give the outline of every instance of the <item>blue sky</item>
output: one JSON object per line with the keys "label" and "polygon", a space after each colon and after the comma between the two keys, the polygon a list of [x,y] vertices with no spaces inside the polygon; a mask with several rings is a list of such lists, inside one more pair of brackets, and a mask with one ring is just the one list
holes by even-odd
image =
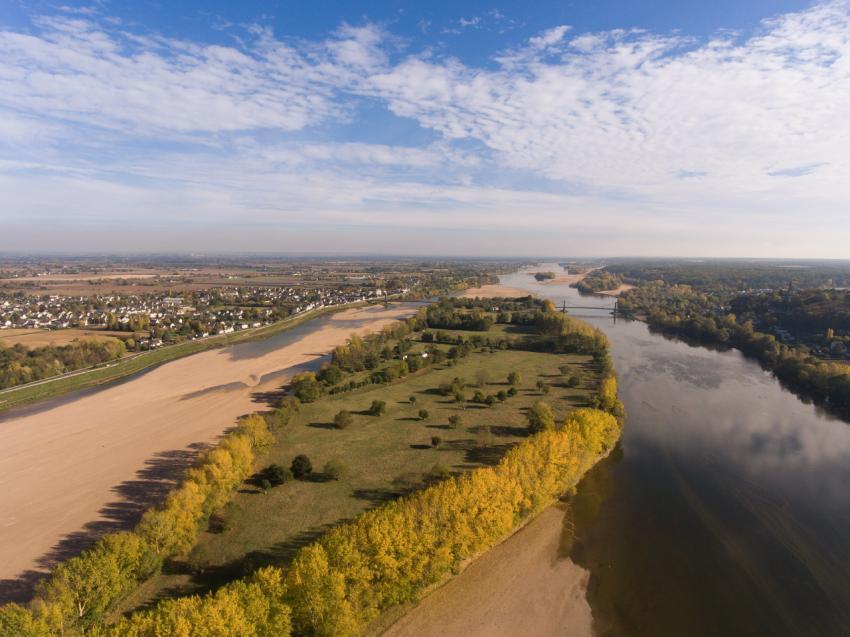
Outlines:
{"label": "blue sky", "polygon": [[0,4],[0,250],[248,250],[508,255],[649,255],[849,257],[850,206],[850,5],[847,1],[583,2],[197,2],[47,2],[38,0]]}

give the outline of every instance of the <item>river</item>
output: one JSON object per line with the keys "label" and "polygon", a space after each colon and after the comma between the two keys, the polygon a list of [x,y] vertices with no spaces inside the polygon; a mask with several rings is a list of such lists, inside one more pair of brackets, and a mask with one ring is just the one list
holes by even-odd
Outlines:
{"label": "river", "polygon": [[[596,635],[639,636],[850,635],[850,426],[801,401],[758,365],[737,351],[713,351],[651,333],[646,324],[614,318],[608,309],[568,310],[606,331],[609,337],[628,418],[618,450],[585,477],[565,516],[561,552],[591,572],[587,596],[593,611]],[[503,285],[526,289],[560,304],[612,308],[614,298],[582,295],[566,285],[537,283],[526,271],[501,277]],[[556,264],[543,264],[539,270],[561,270]]]}

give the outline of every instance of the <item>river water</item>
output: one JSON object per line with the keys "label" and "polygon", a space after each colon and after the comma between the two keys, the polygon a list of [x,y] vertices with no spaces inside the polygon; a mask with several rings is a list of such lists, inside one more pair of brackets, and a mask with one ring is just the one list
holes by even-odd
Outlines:
{"label": "river water", "polygon": [[[651,333],[646,324],[613,318],[609,309],[568,309],[604,330],[609,336],[628,418],[619,448],[584,478],[565,518],[561,551],[591,572],[588,594],[598,635],[683,636],[790,635],[850,635],[850,424],[831,417],[787,391],[772,376],[737,351],[713,351]],[[525,289],[566,306],[613,307],[614,298],[582,295],[566,285],[537,283],[526,271],[501,277],[502,284]],[[560,270],[556,264],[544,264],[542,270]]]}

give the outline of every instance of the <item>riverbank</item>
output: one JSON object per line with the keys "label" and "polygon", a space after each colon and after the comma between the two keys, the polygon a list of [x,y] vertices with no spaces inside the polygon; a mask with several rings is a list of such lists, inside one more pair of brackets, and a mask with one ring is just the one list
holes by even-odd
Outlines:
{"label": "riverbank", "polygon": [[341,311],[327,318],[323,326],[286,345],[268,352],[239,356],[236,348],[210,350],[164,364],[139,377],[49,409],[10,418],[0,424],[0,509],[5,513],[0,538],[0,598],[18,597],[50,564],[74,554],[100,534],[127,526],[174,483],[199,447],[213,441],[241,415],[257,410],[266,392],[275,391],[289,374],[325,355],[354,332],[363,334],[415,313],[413,308],[402,306],[375,306]]}
{"label": "riverbank", "polygon": [[474,561],[459,575],[431,594],[383,633],[384,637],[416,637],[420,635],[440,635],[444,637],[511,637],[524,634],[545,637],[561,635],[580,637],[592,635],[592,614],[586,596],[589,573],[567,558],[558,558],[558,551],[562,530],[563,510],[552,506],[501,544],[491,549]]}
{"label": "riverbank", "polygon": [[98,367],[82,369],[23,385],[0,390],[0,413],[67,394],[79,390],[105,385],[166,363],[201,352],[266,338],[298,326],[307,321],[351,307],[363,306],[362,301],[345,306],[330,306],[297,314],[267,326],[252,328],[229,334],[217,335],[129,355],[119,361]]}
{"label": "riverbank", "polygon": [[532,293],[519,287],[514,287],[497,284],[490,284],[482,286],[468,289],[458,296],[461,298],[493,298],[497,297],[508,298],[517,298],[531,296],[536,296]]}
{"label": "riverbank", "polygon": [[626,284],[622,284],[614,289],[610,290],[606,290],[595,292],[593,293],[607,296],[611,296],[616,297],[632,289],[634,289],[635,285]]}

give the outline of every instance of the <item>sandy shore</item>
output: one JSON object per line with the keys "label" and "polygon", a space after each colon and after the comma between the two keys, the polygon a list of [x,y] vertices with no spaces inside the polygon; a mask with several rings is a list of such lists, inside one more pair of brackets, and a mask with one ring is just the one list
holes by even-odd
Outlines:
{"label": "sandy shore", "polygon": [[423,600],[421,604],[404,616],[384,633],[384,637],[419,637],[425,635],[438,635],[442,637],[514,637],[520,635],[540,637],[568,636],[573,637],[590,636],[592,632],[592,613],[585,596],[589,573],[568,559],[558,559],[558,547],[562,529],[563,512],[553,506],[509,539],[480,557],[458,576]]}
{"label": "sandy shore", "polygon": [[490,284],[479,287],[467,289],[461,296],[463,298],[474,298],[478,297],[482,298],[501,297],[510,298],[525,297],[531,294],[528,290],[499,284]]}
{"label": "sandy shore", "polygon": [[166,364],[137,378],[43,411],[0,422],[0,598],[14,596],[22,579],[31,579],[56,557],[66,557],[92,538],[90,533],[111,530],[133,518],[148,502],[152,493],[169,485],[161,480],[178,475],[186,463],[190,446],[214,441],[239,416],[265,407],[255,401],[254,393],[276,389],[284,382],[280,376],[261,385],[263,375],[299,366],[327,353],[355,331],[361,333],[378,328],[414,311],[407,307],[373,307],[347,310],[334,315],[324,326],[290,345],[256,357],[234,357],[232,348],[207,351]]}
{"label": "sandy shore", "polygon": [[634,285],[626,284],[621,284],[618,288],[611,290],[597,292],[600,294],[610,296],[618,296],[625,292],[634,288]]}

